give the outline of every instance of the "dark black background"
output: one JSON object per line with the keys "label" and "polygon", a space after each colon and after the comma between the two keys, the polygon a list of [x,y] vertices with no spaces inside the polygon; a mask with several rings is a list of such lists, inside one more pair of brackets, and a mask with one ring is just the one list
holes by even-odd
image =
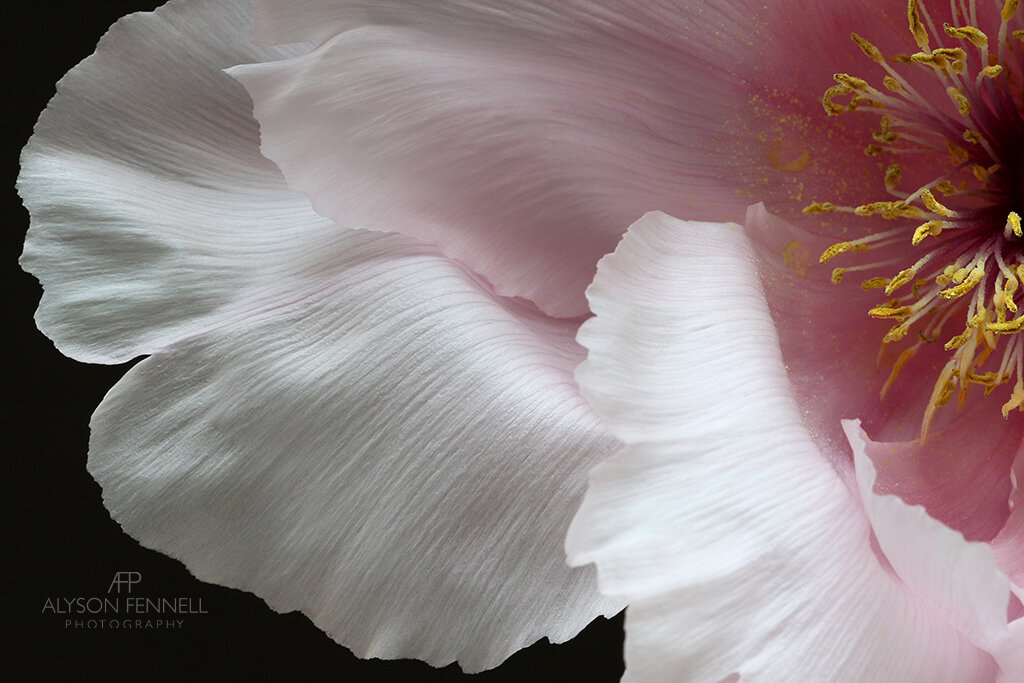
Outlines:
{"label": "dark black background", "polygon": [[[15,264],[29,219],[13,189],[20,151],[61,75],[93,51],[99,36],[119,17],[132,11],[151,10],[160,3],[147,0],[81,2],[77,0],[38,0],[34,3],[5,3],[4,88],[4,195],[8,212],[5,232],[4,287],[7,321],[4,335],[7,395],[4,460],[5,499],[4,617],[13,639],[6,639],[4,670],[18,680],[178,680],[472,681],[478,683],[506,681],[617,681],[621,674],[622,620],[598,620],[571,643],[555,647],[543,641],[519,653],[495,670],[474,676],[463,675],[455,665],[438,671],[418,662],[361,660],[330,640],[299,613],[276,614],[254,595],[198,582],[180,563],[145,549],[120,531],[101,504],[100,490],[85,470],[89,415],[126,368],[85,365],[63,358],[35,328],[31,318],[41,293],[38,283]],[[41,613],[47,597],[104,595],[116,571],[141,572],[140,595],[200,597],[208,614],[189,617],[180,631],[96,631],[64,629],[64,617]]]}

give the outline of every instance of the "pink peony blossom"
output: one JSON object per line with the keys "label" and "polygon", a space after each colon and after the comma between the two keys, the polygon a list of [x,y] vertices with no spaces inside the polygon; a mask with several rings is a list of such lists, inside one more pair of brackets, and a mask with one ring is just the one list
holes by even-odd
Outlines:
{"label": "pink peony blossom", "polygon": [[[1022,350],[1010,274],[1020,262],[1022,64],[1017,4],[958,2],[908,10],[902,0],[731,2],[257,0],[252,44],[243,0],[191,0],[119,22],[94,56],[67,76],[26,151],[20,189],[34,218],[22,262],[46,287],[37,322],[68,356],[99,363],[149,355],[112,390],[93,417],[89,467],[113,516],[139,541],[181,559],[199,578],[253,590],[277,609],[299,609],[360,656],[408,657],[485,669],[541,635],[564,641],[595,616],[629,602],[626,656],[630,680],[1020,680],[1024,678],[1020,490],[1024,454],[1018,385]],[[567,570],[559,547],[590,469],[619,447],[628,446],[596,469],[566,544],[573,564],[597,563],[601,599],[586,569]]]}

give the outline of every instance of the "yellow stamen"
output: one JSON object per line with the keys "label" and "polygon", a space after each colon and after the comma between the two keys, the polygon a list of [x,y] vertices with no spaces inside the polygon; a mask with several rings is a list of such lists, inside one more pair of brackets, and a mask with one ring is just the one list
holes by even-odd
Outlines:
{"label": "yellow stamen", "polygon": [[863,291],[869,291],[875,289],[881,289],[886,287],[889,283],[889,279],[884,277],[874,277],[866,280],[862,281],[860,286]]}
{"label": "yellow stamen", "polygon": [[826,90],[823,96],[822,101],[823,106],[827,114],[831,116],[838,115],[847,109],[842,106],[834,103],[833,99],[838,96],[851,93],[853,91],[845,85],[835,85]]}
{"label": "yellow stamen", "polygon": [[904,319],[910,317],[913,312],[913,307],[909,306],[892,307],[890,306],[877,306],[869,310],[869,316],[880,319]]}
{"label": "yellow stamen", "polygon": [[911,281],[916,275],[917,269],[915,265],[899,272],[886,286],[885,292],[888,296],[894,291]]}
{"label": "yellow stamen", "polygon": [[883,83],[886,88],[893,92],[900,93],[903,89],[900,83],[896,79],[891,76],[885,76],[883,79]]}
{"label": "yellow stamen", "polygon": [[1020,215],[1014,211],[1010,211],[1007,218],[1007,225],[1009,225],[1013,233],[1018,237],[1024,236],[1024,232],[1022,232],[1022,224]]}
{"label": "yellow stamen", "polygon": [[903,351],[895,362],[888,378],[881,388],[880,394],[880,398],[884,399],[887,393],[908,361],[912,359],[917,352],[918,346],[915,345]]}
{"label": "yellow stamen", "polygon": [[1024,315],[1008,321],[1002,322],[994,322],[986,324],[986,329],[987,329],[998,334],[1013,334],[1021,331],[1024,324]]}
{"label": "yellow stamen", "polygon": [[943,25],[945,31],[950,37],[967,40],[977,47],[984,48],[988,46],[988,38],[986,34],[973,26],[953,27],[947,23]]}
{"label": "yellow stamen", "polygon": [[919,245],[927,236],[937,236],[942,232],[945,222],[940,220],[930,220],[916,228],[912,238],[912,244],[915,246]]}
{"label": "yellow stamen", "polygon": [[1003,71],[1003,67],[1000,65],[993,65],[984,67],[981,71],[987,78],[993,79],[997,77]]}
{"label": "yellow stamen", "polygon": [[929,42],[928,32],[922,22],[917,8],[918,0],[909,0],[907,12],[909,27],[915,41],[920,48],[927,49]]}
{"label": "yellow stamen", "polygon": [[841,242],[828,247],[821,255],[818,261],[822,264],[826,263],[839,254],[851,251],[856,252],[862,252],[867,251],[869,247],[863,243],[851,242]]}
{"label": "yellow stamen", "polygon": [[[984,276],[985,272],[982,267],[976,266],[962,282],[956,286],[943,290],[939,292],[940,296],[947,299],[953,299],[962,296],[974,288],[981,280]],[[957,281],[956,274],[953,281]]]}
{"label": "yellow stamen", "polygon": [[821,203],[815,202],[802,209],[803,214],[820,214],[833,212],[837,210],[837,207],[831,203],[827,202]]}
{"label": "yellow stamen", "polygon": [[1010,400],[1005,403],[1001,408],[1001,412],[1004,419],[1008,418],[1009,414],[1013,409],[1018,408],[1024,411],[1024,383],[1018,382],[1014,388]]}
{"label": "yellow stamen", "polygon": [[937,201],[931,191],[926,189],[920,194],[923,202],[929,210],[942,216],[949,216],[955,213]]}
{"label": "yellow stamen", "polygon": [[920,217],[921,213],[918,208],[907,204],[905,201],[881,201],[877,202],[873,202],[859,206],[854,209],[855,214],[861,216],[866,216],[879,214],[885,219],[908,218],[915,218]]}
{"label": "yellow stamen", "polygon": [[1001,18],[1003,22],[1007,22],[1012,18],[1019,8],[1020,0],[1006,0],[1001,13]]}
{"label": "yellow stamen", "polygon": [[961,115],[966,117],[970,116],[971,110],[970,104],[967,98],[960,90],[953,86],[949,86],[946,90],[947,94],[957,106],[958,110]]}
{"label": "yellow stamen", "polygon": [[831,276],[831,283],[839,285],[846,271],[846,269],[839,267],[833,269]]}
{"label": "yellow stamen", "polygon": [[867,57],[879,63],[884,62],[884,58],[881,52],[871,43],[855,33],[851,33],[851,38],[861,49]]}
{"label": "yellow stamen", "polygon": [[886,170],[884,178],[884,182],[887,190],[891,191],[895,190],[899,183],[902,175],[902,168],[897,164],[891,164]]}

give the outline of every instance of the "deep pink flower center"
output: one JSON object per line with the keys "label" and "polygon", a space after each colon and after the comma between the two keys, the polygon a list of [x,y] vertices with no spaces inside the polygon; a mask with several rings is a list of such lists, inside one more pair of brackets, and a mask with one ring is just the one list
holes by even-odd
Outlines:
{"label": "deep pink flower center", "polygon": [[1018,20],[1019,0],[1007,0],[997,18],[980,17],[995,35],[982,32],[975,2],[950,4],[954,23],[938,27],[918,0],[908,0],[908,24],[917,52],[887,57],[869,41],[853,33],[852,39],[882,71],[879,86],[851,74],[835,74],[836,84],[827,90],[822,101],[829,116],[857,110],[878,114],[880,121],[864,154],[890,160],[882,180],[889,197],[854,207],[815,202],[803,210],[806,214],[843,213],[884,218],[896,227],[873,230],[868,236],[834,244],[821,255],[821,264],[847,252],[876,251],[878,259],[832,271],[837,285],[849,271],[882,270],[896,275],[870,277],[860,282],[863,290],[880,289],[890,298],[868,311],[872,317],[896,322],[883,337],[883,345],[899,344],[904,347],[882,389],[883,398],[905,365],[924,345],[942,342],[951,355],[938,377],[922,419],[922,435],[926,435],[936,411],[957,395],[961,407],[973,385],[979,385],[986,395],[1008,386],[1002,409],[1005,418],[1014,409],[1024,410],[1024,301],[1020,301],[1024,283],[1024,104],[1024,31],[1011,28]]}

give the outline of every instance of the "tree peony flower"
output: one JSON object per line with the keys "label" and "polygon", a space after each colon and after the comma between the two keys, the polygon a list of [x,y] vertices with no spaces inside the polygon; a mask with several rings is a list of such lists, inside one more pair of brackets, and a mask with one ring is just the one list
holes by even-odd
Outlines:
{"label": "tree peony flower", "polygon": [[[35,220],[23,261],[46,285],[39,324],[70,356],[104,363],[151,353],[109,395],[94,417],[89,463],[114,517],[144,543],[180,558],[201,578],[252,589],[278,609],[299,609],[357,653],[486,668],[541,634],[559,640],[628,600],[627,675],[640,680],[1011,680],[1022,673],[1019,488],[1023,425],[1016,396],[1023,342],[1013,328],[1019,248],[1021,61],[1016,5],[912,8],[896,1],[747,3],[484,0],[379,3],[354,0],[255,0],[257,49],[247,42],[245,2],[181,1],[115,27],[96,56],[68,76],[27,151],[21,188]],[[606,601],[595,598],[588,576],[563,569],[557,547],[590,468],[617,448],[609,432],[629,446],[597,470],[567,542],[573,564],[596,562]],[[583,355],[572,339],[590,309],[579,339],[591,352],[578,378],[602,425],[581,400],[570,374]],[[632,229],[583,296],[598,261],[638,218]],[[852,280],[859,269],[876,278],[863,290]],[[867,313],[897,322],[877,330]]]}

